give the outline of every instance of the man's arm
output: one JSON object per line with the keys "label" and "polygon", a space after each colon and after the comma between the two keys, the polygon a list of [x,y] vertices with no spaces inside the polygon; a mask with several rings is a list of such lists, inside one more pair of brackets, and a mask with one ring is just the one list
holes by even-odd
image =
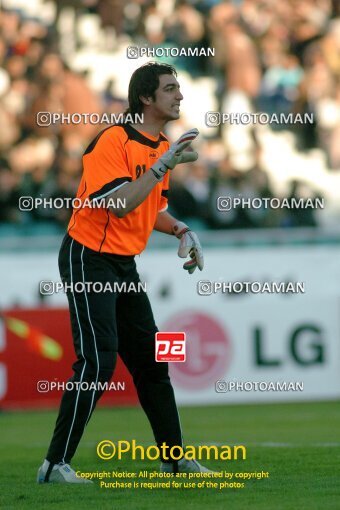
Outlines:
{"label": "man's arm", "polygon": [[174,168],[177,164],[194,161],[198,158],[198,154],[194,151],[190,152],[185,150],[198,135],[198,129],[192,129],[183,134],[152,166],[148,172],[138,179],[134,181],[125,183],[106,198],[106,204],[112,198],[121,199],[125,201],[125,207],[109,208],[117,217],[122,218],[141,204],[149,194],[156,184],[163,180],[166,173]]}
{"label": "man's arm", "polygon": [[171,235],[174,235],[174,227],[178,222],[174,217],[170,215],[167,211],[162,211],[164,212],[159,212],[156,221],[154,228],[154,230]]}
{"label": "man's arm", "polygon": [[139,178],[122,186],[107,197],[107,202],[113,198],[115,202],[120,199],[125,201],[125,207],[115,207],[117,208],[110,207],[110,209],[118,218],[122,218],[141,204],[146,198],[154,187],[159,183],[159,179],[157,179],[153,172],[149,171]]}

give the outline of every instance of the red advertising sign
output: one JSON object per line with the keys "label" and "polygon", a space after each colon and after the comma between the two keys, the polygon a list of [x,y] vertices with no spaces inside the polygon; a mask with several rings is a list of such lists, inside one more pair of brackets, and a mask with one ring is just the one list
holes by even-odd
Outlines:
{"label": "red advertising sign", "polygon": [[[71,332],[69,313],[67,309],[37,309],[31,310],[15,309],[5,311],[0,317],[0,408],[7,409],[53,407],[59,406],[60,400],[67,381],[73,375],[72,366],[76,359],[73,347]],[[138,401],[132,379],[123,363],[118,359],[116,368],[108,389],[98,403],[107,406],[135,405]]]}

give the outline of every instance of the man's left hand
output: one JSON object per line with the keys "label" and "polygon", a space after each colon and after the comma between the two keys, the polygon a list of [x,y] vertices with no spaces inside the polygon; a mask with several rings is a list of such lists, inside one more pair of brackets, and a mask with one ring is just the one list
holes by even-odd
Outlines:
{"label": "man's left hand", "polygon": [[197,235],[183,222],[177,222],[173,228],[174,233],[180,241],[178,252],[178,256],[181,258],[186,258],[190,254],[191,259],[183,264],[183,268],[191,274],[195,271],[197,266],[202,272],[204,266],[204,262],[203,251]]}

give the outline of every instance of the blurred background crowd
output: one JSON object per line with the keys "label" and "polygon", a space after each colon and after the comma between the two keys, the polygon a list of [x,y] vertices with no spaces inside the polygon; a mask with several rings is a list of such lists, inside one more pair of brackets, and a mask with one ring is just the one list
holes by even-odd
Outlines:
{"label": "blurred background crowd", "polygon": [[[39,209],[24,213],[18,209],[19,196],[73,198],[80,179],[82,154],[89,142],[104,126],[86,124],[68,125],[59,123],[46,127],[38,127],[35,114],[40,111],[71,113],[120,113],[126,109],[127,84],[134,69],[150,59],[127,60],[126,48],[130,46],[215,48],[215,57],[162,58],[158,60],[175,65],[184,95],[181,120],[170,125],[167,133],[172,140],[185,129],[197,126],[201,133],[198,150],[201,157],[196,163],[180,167],[171,175],[170,211],[182,219],[195,219],[203,228],[218,229],[338,225],[340,213],[340,6],[339,0],[65,0],[54,1],[48,0],[2,0],[0,20],[0,224],[5,225],[53,225],[63,229],[72,211],[65,209]],[[217,210],[216,201],[218,196],[243,197],[325,197],[326,209],[236,209],[224,214]],[[224,125],[209,127],[203,123],[206,111],[314,114],[314,123],[283,125]]]}

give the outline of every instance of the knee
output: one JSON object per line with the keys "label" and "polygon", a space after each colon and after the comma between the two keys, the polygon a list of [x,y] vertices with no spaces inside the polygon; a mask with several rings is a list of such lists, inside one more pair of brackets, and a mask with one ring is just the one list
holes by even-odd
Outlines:
{"label": "knee", "polygon": [[75,371],[78,375],[78,378],[80,378],[82,373],[82,380],[91,383],[97,380],[101,382],[108,382],[111,378],[113,374],[115,368],[117,357],[117,353],[114,351],[98,351],[94,357],[82,359],[82,364],[77,367],[77,370],[74,366]]}
{"label": "knee", "polygon": [[114,371],[117,359],[117,351],[99,351],[90,357],[85,355],[85,358],[79,357],[77,361],[73,365],[74,374],[71,380],[73,381],[77,381],[81,380],[90,383],[97,381],[106,382],[110,380]]}
{"label": "knee", "polygon": [[98,364],[99,368],[98,373],[98,380],[102,382],[106,382],[110,380],[113,374],[116,365],[117,357],[117,351],[98,351]]}

